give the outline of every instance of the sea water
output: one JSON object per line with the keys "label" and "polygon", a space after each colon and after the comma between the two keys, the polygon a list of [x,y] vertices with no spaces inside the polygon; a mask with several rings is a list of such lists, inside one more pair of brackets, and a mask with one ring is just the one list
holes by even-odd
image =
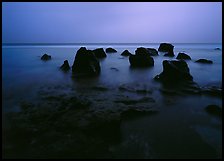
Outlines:
{"label": "sea water", "polygon": [[[113,90],[122,85],[144,86],[148,89],[154,89],[153,96],[156,101],[156,107],[160,111],[159,115],[151,117],[143,117],[139,119],[126,122],[122,124],[122,134],[124,138],[121,144],[114,147],[112,147],[115,158],[117,157],[126,158],[134,153],[136,157],[145,158],[153,157],[154,149],[163,153],[169,149],[170,144],[173,144],[173,149],[178,150],[180,140],[190,141],[188,137],[192,129],[202,138],[202,140],[218,151],[217,157],[221,157],[222,148],[221,144],[222,136],[221,128],[216,129],[221,123],[203,111],[208,104],[216,104],[222,107],[222,102],[221,98],[206,96],[194,96],[178,97],[173,100],[169,100],[169,98],[162,95],[159,91],[161,84],[152,80],[156,75],[160,74],[163,70],[162,64],[163,60],[174,60],[180,51],[189,55],[193,59],[186,61],[195,82],[202,87],[208,85],[222,86],[222,44],[173,44],[175,57],[164,57],[162,52],[159,52],[159,56],[154,56],[154,67],[131,69],[128,57],[121,56],[122,52],[127,49],[133,54],[138,47],[154,48],[158,49],[159,43],[152,44],[71,44],[19,45],[8,45],[2,46],[2,93],[3,105],[2,103],[3,112],[19,111],[19,105],[22,100],[30,100],[35,101],[39,88],[47,88],[53,85],[63,85],[72,86],[87,97],[89,93],[88,87],[99,86],[108,87],[111,91],[111,97],[115,97],[117,90]],[[107,57],[99,60],[101,67],[101,72],[99,76],[94,78],[75,80],[72,77],[72,71],[66,73],[60,70],[60,67],[66,59],[72,67],[76,52],[81,47],[86,47],[87,49],[106,48],[111,47],[117,50],[117,53],[107,53]],[[212,60],[214,64],[205,64],[195,63],[195,61],[202,58]],[[39,58],[45,53],[51,55],[52,59],[48,61],[43,61]],[[109,102],[105,99],[106,104],[112,104],[111,109],[114,103]],[[169,156],[165,154],[161,154],[161,158]],[[163,146],[163,143],[166,148],[156,147],[159,145]],[[154,158],[159,158],[158,153]],[[133,95],[128,95],[131,97],[136,97]],[[174,140],[170,143],[168,140]],[[94,97],[90,94],[89,97]],[[217,48],[221,50],[214,50]]]}

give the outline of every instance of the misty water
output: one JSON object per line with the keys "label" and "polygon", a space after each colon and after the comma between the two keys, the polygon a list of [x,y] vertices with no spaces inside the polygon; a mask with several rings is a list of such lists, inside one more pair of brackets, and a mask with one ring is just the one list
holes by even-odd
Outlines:
{"label": "misty water", "polygon": [[[158,48],[160,43],[156,44],[81,44],[69,45],[63,44],[59,45],[24,45],[2,46],[2,97],[3,101],[2,106],[5,128],[10,129],[5,116],[9,113],[16,115],[21,113],[21,102],[30,102],[35,104],[39,104],[43,92],[48,93],[48,96],[59,94],[69,95],[76,94],[92,102],[91,107],[93,112],[100,113],[106,117],[108,111],[115,113],[128,107],[124,104],[116,103],[120,100],[129,99],[135,99],[139,100],[147,98],[146,100],[153,100],[139,103],[133,105],[148,110],[154,110],[158,112],[153,115],[146,115],[131,119],[124,119],[119,126],[120,137],[116,143],[108,141],[107,146],[103,148],[101,143],[96,155],[91,155],[97,158],[187,158],[194,158],[194,153],[196,158],[221,158],[222,152],[222,131],[221,127],[222,123],[221,119],[213,116],[204,110],[207,105],[214,104],[222,107],[222,101],[221,97],[188,94],[184,95],[165,95],[160,91],[163,87],[160,82],[156,82],[153,78],[163,71],[162,64],[163,60],[174,60],[179,52],[183,52],[191,56],[192,60],[186,60],[194,80],[200,87],[213,86],[222,87],[222,44],[173,44],[175,57],[171,58],[162,56],[165,53],[159,52],[159,56],[153,56],[154,62],[154,67],[142,68],[131,68],[128,58],[120,55],[127,48],[133,55],[137,47]],[[66,72],[61,71],[59,67],[63,64],[64,60],[68,60],[70,66],[72,66],[76,52],[82,45],[88,49],[105,48],[111,47],[119,51],[116,53],[107,53],[107,57],[99,60],[101,67],[101,72],[98,77],[88,78],[72,78],[72,71]],[[35,147],[35,142],[31,139],[31,143],[24,148],[20,155],[10,152],[20,147],[8,141],[6,136],[3,146],[6,152],[5,156],[10,158],[23,157],[34,157],[38,158],[45,157],[45,153],[30,151],[26,154],[27,147]],[[212,60],[214,64],[203,64],[194,62],[201,58]],[[67,148],[71,146],[75,142],[69,141],[67,137],[63,142],[69,142],[67,147],[62,143],[55,142],[56,146],[61,146]],[[52,59],[46,62],[39,59],[45,53],[51,55]],[[69,154],[75,154],[71,157],[76,157],[76,150],[61,156],[66,156],[70,158]],[[142,90],[149,91],[144,93],[132,92],[138,90]],[[54,157],[54,152],[50,152],[50,157]],[[70,130],[69,135],[74,135]],[[8,135],[7,131],[2,135]],[[220,48],[220,50],[215,50],[215,48]],[[88,152],[84,153],[88,157]],[[109,137],[113,137],[113,133]],[[53,140],[50,144],[54,144]],[[65,152],[61,149],[61,153]],[[60,151],[55,150],[55,153]]]}

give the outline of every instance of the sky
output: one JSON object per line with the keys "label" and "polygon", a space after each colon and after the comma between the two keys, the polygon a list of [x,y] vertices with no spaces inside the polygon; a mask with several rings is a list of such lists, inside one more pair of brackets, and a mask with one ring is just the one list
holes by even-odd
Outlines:
{"label": "sky", "polygon": [[2,2],[2,42],[5,43],[158,43],[162,42],[181,43],[222,43],[222,2]]}

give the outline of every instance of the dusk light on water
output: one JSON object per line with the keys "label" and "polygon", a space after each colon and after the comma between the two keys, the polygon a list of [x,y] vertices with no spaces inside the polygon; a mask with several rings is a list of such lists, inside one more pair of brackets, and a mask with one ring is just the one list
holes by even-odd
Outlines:
{"label": "dusk light on water", "polygon": [[31,2],[2,2],[2,9],[2,149],[2,158],[61,159],[100,159],[104,158],[119,159],[222,159],[222,153],[222,2]]}

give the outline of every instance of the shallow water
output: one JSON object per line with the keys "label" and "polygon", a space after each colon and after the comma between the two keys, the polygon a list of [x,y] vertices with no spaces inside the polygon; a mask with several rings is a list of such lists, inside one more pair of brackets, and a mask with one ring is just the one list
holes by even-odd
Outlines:
{"label": "shallow water", "polygon": [[[214,158],[220,158],[222,149],[221,143],[222,137],[221,124],[221,120],[206,113],[204,109],[208,104],[215,104],[222,107],[222,99],[218,97],[199,95],[187,95],[181,96],[164,95],[158,90],[163,87],[160,83],[153,80],[156,75],[162,72],[162,61],[175,58],[179,52],[184,52],[191,56],[192,60],[187,61],[191,73],[196,83],[200,86],[212,85],[221,86],[222,82],[222,50],[213,50],[218,47],[221,48],[221,44],[174,44],[174,58],[164,57],[163,53],[159,52],[160,56],[154,56],[154,67],[136,69],[130,68],[128,57],[124,57],[120,55],[126,48],[133,54],[137,47],[149,47],[158,48],[160,44],[128,44],[114,45],[96,44],[90,45],[26,46],[3,46],[2,49],[3,111],[5,113],[21,111],[20,106],[21,101],[38,102],[40,98],[40,91],[48,92],[52,90],[53,94],[61,93],[70,95],[69,90],[72,90],[93,102],[92,108],[96,111],[106,111],[109,109],[116,112],[126,107],[123,103],[115,103],[125,99],[133,99],[152,98],[155,102],[143,102],[133,105],[159,111],[157,115],[143,116],[133,119],[122,121],[121,126],[121,134],[122,138],[120,142],[109,146],[109,155],[102,157],[123,158],[181,158],[194,157],[194,153],[190,150],[195,147],[195,151],[203,147],[210,147],[204,150],[205,153],[215,148],[215,155],[207,156],[201,150],[195,157]],[[70,71],[66,73],[62,72],[59,68],[63,63],[63,61],[67,59],[71,67],[73,63],[76,51],[82,46],[86,46],[89,49],[113,47],[119,52],[108,54],[106,58],[100,60],[101,72],[99,77],[89,78],[72,79]],[[200,64],[193,62],[201,58],[213,60],[213,64]],[[45,52],[52,56],[52,60],[45,62],[41,61],[40,58]],[[145,93],[132,92],[132,88],[136,89],[150,91]],[[93,87],[104,87],[96,90],[89,90]],[[127,87],[125,91],[120,90],[119,87]]]}

